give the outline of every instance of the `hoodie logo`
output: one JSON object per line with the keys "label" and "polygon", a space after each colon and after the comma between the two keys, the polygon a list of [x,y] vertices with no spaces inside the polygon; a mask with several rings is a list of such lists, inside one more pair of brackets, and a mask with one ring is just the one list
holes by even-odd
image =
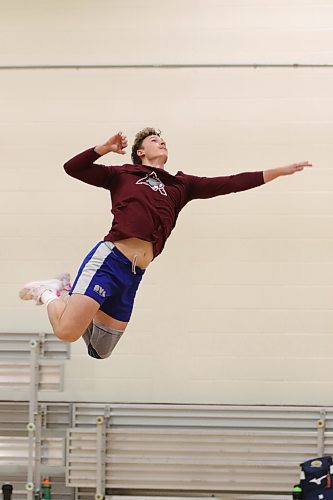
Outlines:
{"label": "hoodie logo", "polygon": [[157,176],[155,172],[153,171],[152,173],[148,174],[143,178],[139,179],[136,183],[137,184],[143,184],[149,186],[154,192],[159,191],[162,195],[167,196],[167,194],[165,190],[165,186],[160,180]]}

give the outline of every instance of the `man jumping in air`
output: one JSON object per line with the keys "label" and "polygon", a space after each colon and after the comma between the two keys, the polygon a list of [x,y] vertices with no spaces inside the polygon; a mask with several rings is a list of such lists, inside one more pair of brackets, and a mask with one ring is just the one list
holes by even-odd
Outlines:
{"label": "man jumping in air", "polygon": [[306,161],[263,171],[241,173],[234,175],[209,178],[189,175],[179,171],[174,175],[164,169],[168,156],[166,143],[157,129],[145,128],[136,135],[132,150],[132,163],[121,166],[106,166],[93,163],[109,152],[123,155],[128,144],[126,136],[121,132],[114,135],[103,144],[84,151],[66,162],[64,167],[67,174],[86,183],[110,190],[113,218],[111,230],[89,253],[84,260],[67,297],[61,298],[61,291],[70,289],[68,273],[49,280],[28,282],[19,293],[21,300],[34,300],[36,304],[46,304],[50,322],[56,336],[65,342],[74,342],[82,336],[87,345],[89,355],[98,359],[107,358],[112,352],[130,320],[136,292],[147,267],[162,251],[166,241],[174,227],[179,213],[188,202],[195,199],[205,199],[254,188],[280,177],[293,174],[311,165]]}

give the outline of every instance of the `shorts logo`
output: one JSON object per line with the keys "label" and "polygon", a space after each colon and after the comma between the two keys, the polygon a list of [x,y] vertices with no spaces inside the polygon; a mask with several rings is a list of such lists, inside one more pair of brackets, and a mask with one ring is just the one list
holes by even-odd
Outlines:
{"label": "shorts logo", "polygon": [[105,298],[106,296],[106,291],[99,285],[97,284],[95,285],[93,290],[99,294],[101,296]]}
{"label": "shorts logo", "polygon": [[167,196],[167,194],[165,190],[165,186],[160,180],[154,171],[152,173],[148,174],[143,178],[138,180],[135,184],[144,184],[148,186],[154,191],[159,191],[162,195]]}

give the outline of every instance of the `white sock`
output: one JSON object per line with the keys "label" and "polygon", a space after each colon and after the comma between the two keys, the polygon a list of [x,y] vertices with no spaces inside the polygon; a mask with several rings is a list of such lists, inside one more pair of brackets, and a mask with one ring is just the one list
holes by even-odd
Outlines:
{"label": "white sock", "polygon": [[41,302],[47,306],[53,301],[56,300],[60,299],[59,298],[54,291],[49,290],[45,290],[41,295],[40,298]]}

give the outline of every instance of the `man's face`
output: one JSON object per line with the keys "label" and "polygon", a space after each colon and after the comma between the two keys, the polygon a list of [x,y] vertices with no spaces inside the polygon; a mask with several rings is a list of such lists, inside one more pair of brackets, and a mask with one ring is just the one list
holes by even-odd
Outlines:
{"label": "man's face", "polygon": [[165,164],[168,158],[168,151],[164,139],[157,135],[152,135],[147,137],[143,140],[141,148],[139,148],[138,153],[144,164],[144,159],[150,161],[159,158],[163,159],[163,164]]}

